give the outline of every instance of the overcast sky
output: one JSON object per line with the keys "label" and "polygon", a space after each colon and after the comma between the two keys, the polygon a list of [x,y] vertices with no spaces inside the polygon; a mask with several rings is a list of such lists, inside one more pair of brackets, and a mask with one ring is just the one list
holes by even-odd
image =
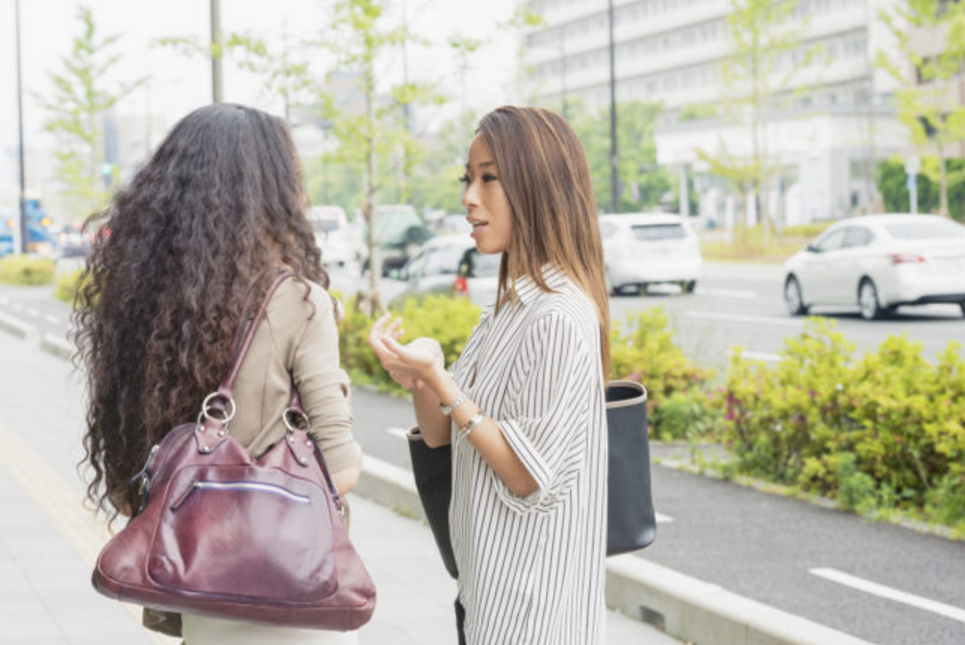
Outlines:
{"label": "overcast sky", "polygon": [[[117,50],[124,56],[112,76],[115,81],[150,75],[153,82],[129,96],[119,107],[119,113],[162,113],[172,122],[193,109],[210,102],[210,65],[200,60],[189,60],[151,44],[163,36],[193,36],[206,41],[209,33],[208,0],[87,0],[101,34],[121,34]],[[422,36],[444,44],[432,49],[412,48],[409,55],[410,76],[415,80],[451,79],[446,89],[451,96],[459,96],[462,85],[454,77],[454,64],[444,45],[449,36],[459,34],[490,41],[475,59],[465,83],[465,102],[481,112],[508,102],[515,72],[517,37],[497,27],[511,16],[516,0],[395,0],[393,20],[401,20],[401,8],[404,1],[410,27]],[[60,69],[59,57],[69,54],[72,39],[81,26],[75,15],[80,3],[73,0],[20,0],[26,146],[49,143],[42,132],[43,115],[31,93],[42,93],[51,87],[46,73]],[[291,44],[319,36],[328,25],[330,0],[221,0],[223,32],[246,32],[266,39],[270,45],[280,46],[286,34]],[[0,157],[7,157],[16,149],[17,129],[14,0],[0,0]],[[276,98],[265,95],[256,79],[238,71],[225,61],[225,100],[248,104],[280,114],[283,106]],[[401,55],[381,65],[385,79],[401,78]],[[0,185],[16,182],[16,164],[0,163],[0,177]]]}

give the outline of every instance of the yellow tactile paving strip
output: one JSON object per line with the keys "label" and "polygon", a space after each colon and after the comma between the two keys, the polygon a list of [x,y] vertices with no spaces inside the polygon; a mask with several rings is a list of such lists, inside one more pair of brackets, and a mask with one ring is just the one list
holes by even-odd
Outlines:
{"label": "yellow tactile paving strip", "polygon": [[[83,561],[93,569],[99,552],[110,536],[106,526],[106,518],[101,514],[95,514],[85,507],[83,496],[46,463],[43,458],[17,435],[0,423],[0,445],[5,447],[0,452],[0,466],[10,474],[33,504],[47,519],[60,535],[74,550]],[[159,645],[180,645],[180,640],[151,632],[152,640]],[[139,625],[141,620],[141,607],[124,604],[126,610]]]}

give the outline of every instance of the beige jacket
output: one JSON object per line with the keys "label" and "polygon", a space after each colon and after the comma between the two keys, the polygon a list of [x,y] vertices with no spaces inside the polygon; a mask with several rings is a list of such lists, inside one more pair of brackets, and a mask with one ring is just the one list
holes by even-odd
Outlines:
{"label": "beige jacket", "polygon": [[304,408],[310,420],[310,432],[318,442],[330,471],[334,473],[355,465],[361,457],[361,448],[352,437],[353,417],[350,409],[348,375],[340,368],[338,336],[331,298],[320,285],[290,277],[280,285],[270,301],[265,319],[261,321],[235,385],[236,417],[228,424],[232,436],[249,450],[253,456],[259,456],[284,437],[286,430],[282,415],[290,400],[292,377],[296,385]]}

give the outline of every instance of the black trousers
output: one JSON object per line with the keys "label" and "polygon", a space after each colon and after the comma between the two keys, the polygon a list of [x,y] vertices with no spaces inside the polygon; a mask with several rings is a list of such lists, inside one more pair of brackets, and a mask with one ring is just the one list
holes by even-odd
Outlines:
{"label": "black trousers", "polygon": [[459,645],[466,645],[466,640],[464,630],[465,610],[458,598],[455,600],[455,608],[457,632]]}

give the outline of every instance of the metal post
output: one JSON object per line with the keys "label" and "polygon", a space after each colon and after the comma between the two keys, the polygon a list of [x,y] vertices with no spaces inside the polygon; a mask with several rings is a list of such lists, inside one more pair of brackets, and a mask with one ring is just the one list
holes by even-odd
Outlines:
{"label": "metal post", "polygon": [[26,208],[24,135],[23,118],[23,103],[22,80],[20,20],[19,0],[15,0],[15,22],[17,78],[18,122],[19,152],[19,174],[20,184],[19,209],[20,252],[26,254],[28,247],[28,226]]}
{"label": "metal post", "polygon": [[617,213],[619,209],[619,186],[618,163],[616,89],[615,70],[614,23],[614,13],[613,0],[608,0],[609,32],[610,93],[610,129],[611,149],[610,153],[611,175],[611,190],[610,209],[612,213]]}
{"label": "metal post", "polygon": [[567,85],[566,80],[567,66],[565,46],[565,25],[561,25],[557,28],[559,29],[558,43],[560,59],[560,85],[561,105],[562,115],[564,119],[568,119]]}
{"label": "metal post", "polygon": [[211,55],[212,73],[212,98],[214,103],[219,103],[223,102],[223,69],[222,65],[223,51],[223,41],[221,31],[220,0],[210,0],[211,43],[212,49]]}

